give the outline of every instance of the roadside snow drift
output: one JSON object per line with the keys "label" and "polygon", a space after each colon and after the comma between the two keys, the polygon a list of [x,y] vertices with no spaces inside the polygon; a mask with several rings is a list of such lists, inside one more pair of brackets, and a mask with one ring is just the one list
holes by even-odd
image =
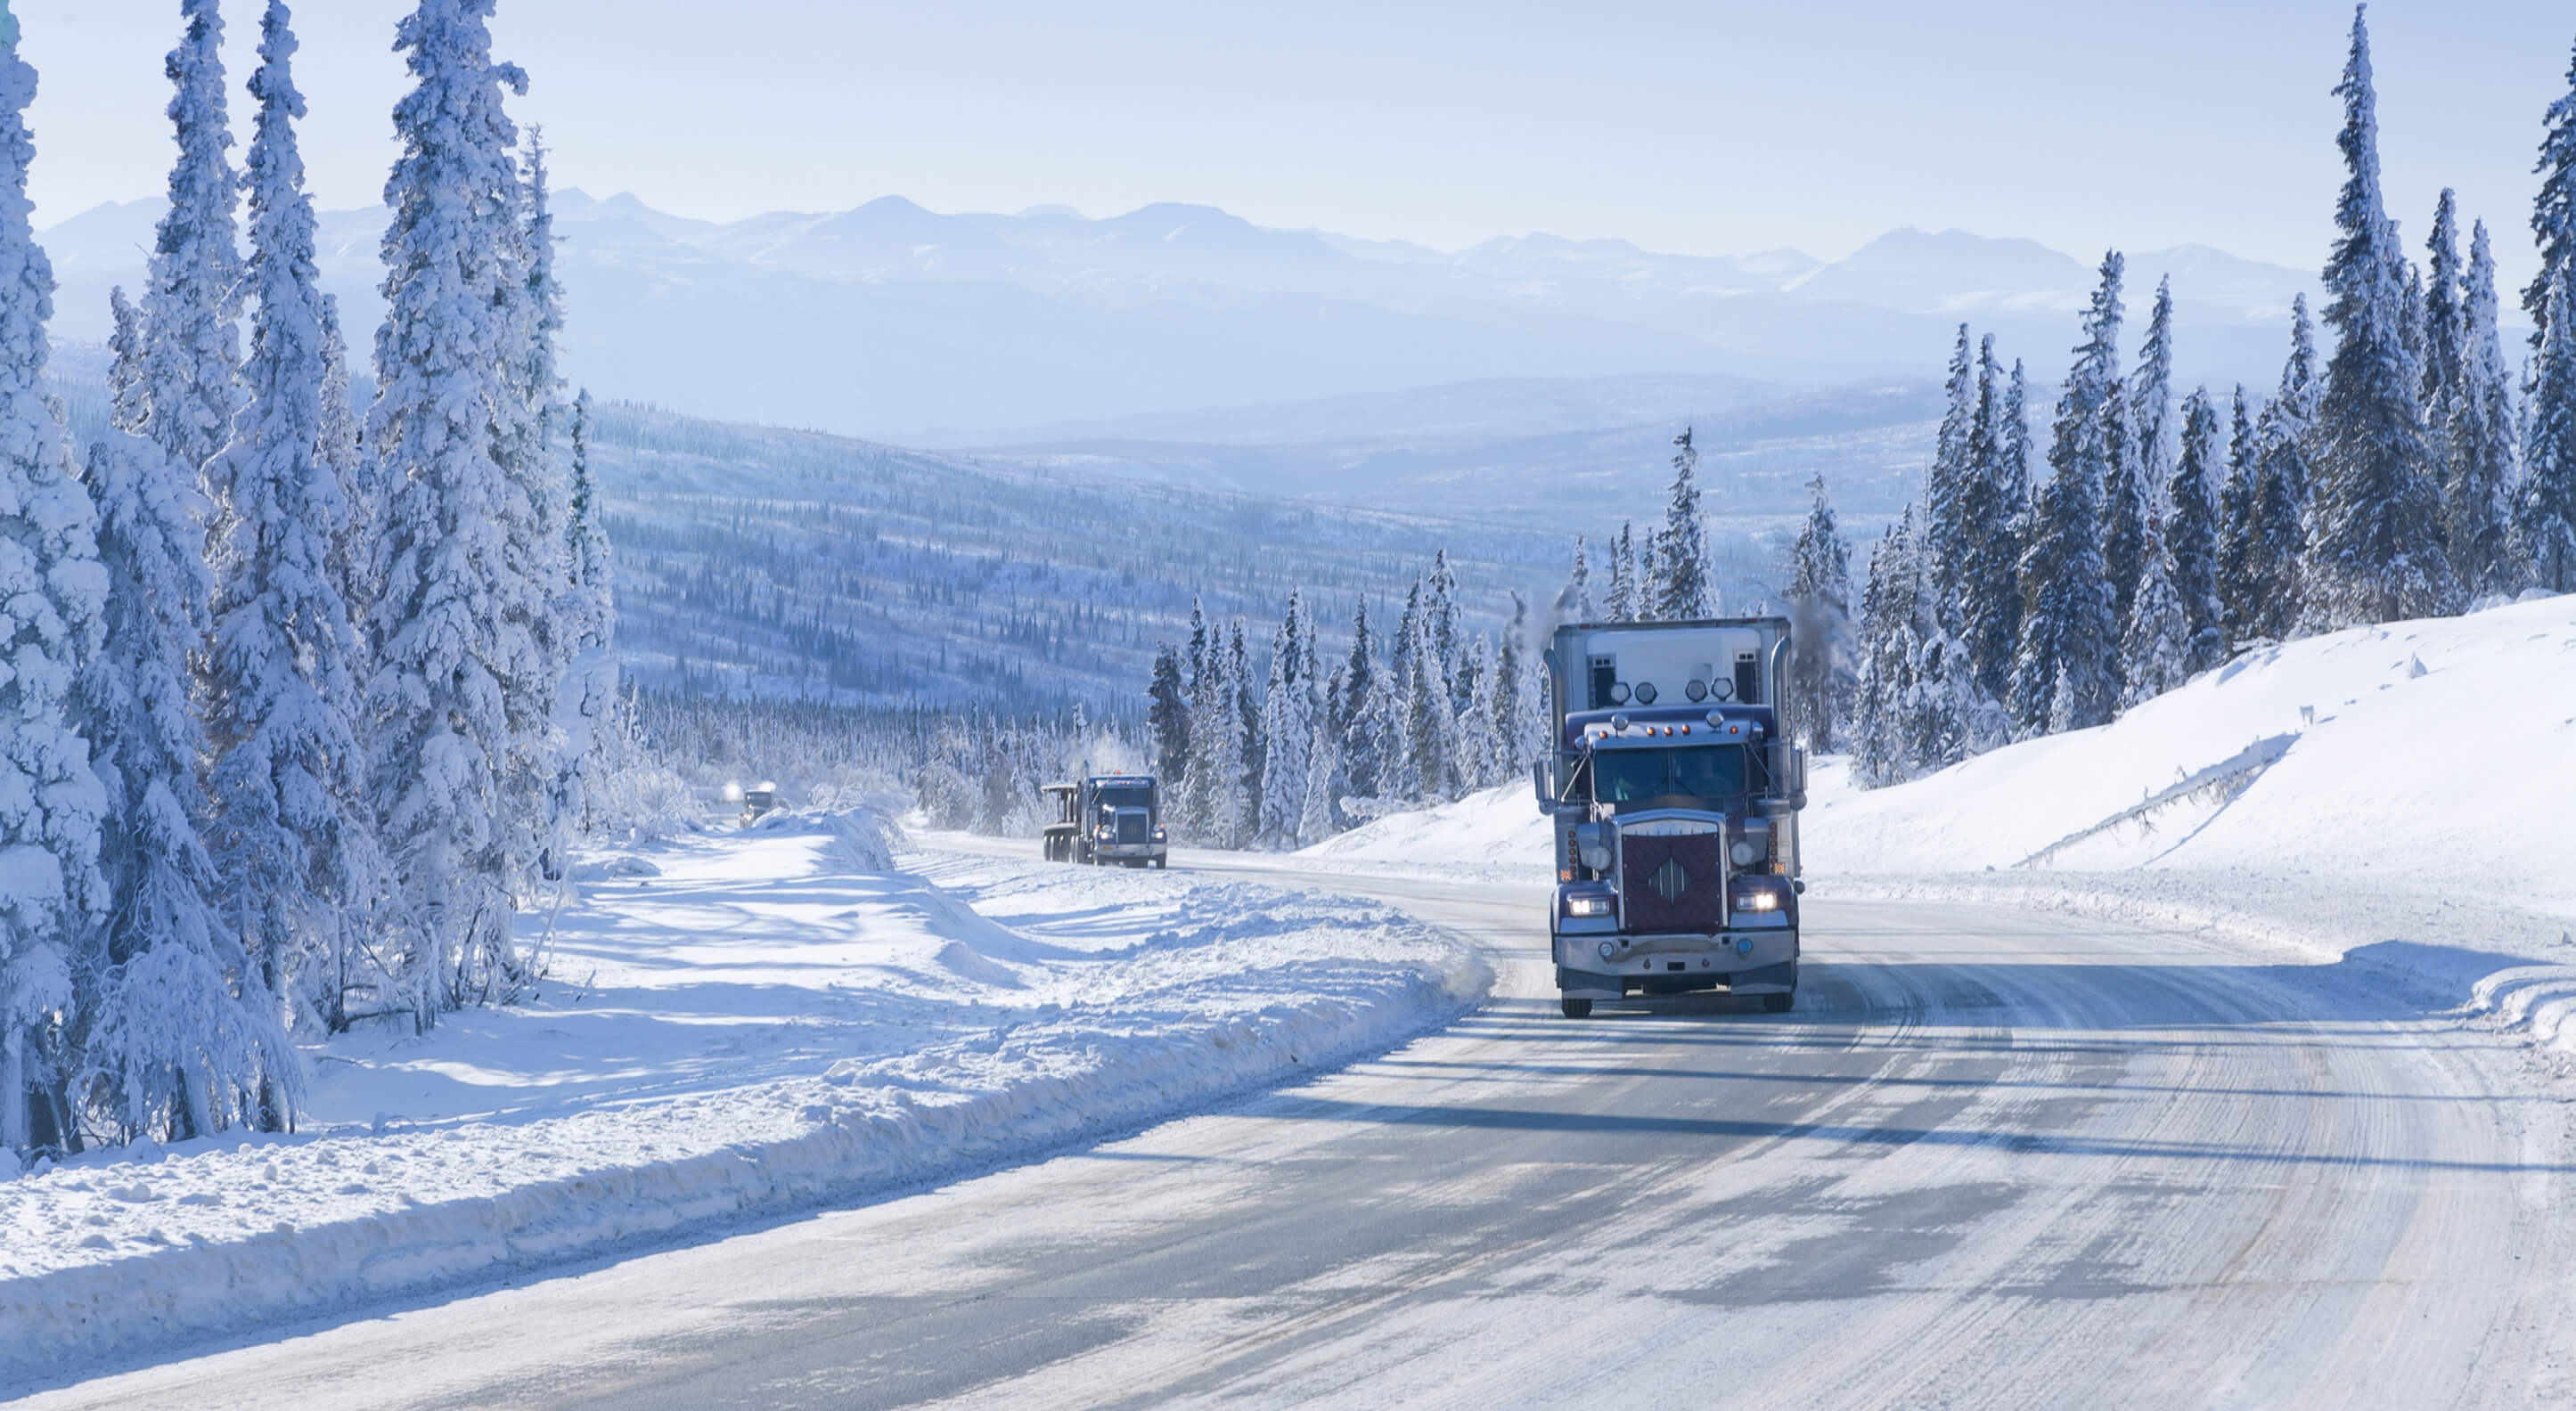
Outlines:
{"label": "roadside snow drift", "polygon": [[1155,872],[1104,871],[985,859],[913,858],[917,874],[893,872],[882,837],[863,815],[768,820],[754,830],[589,861],[588,900],[560,917],[548,980],[519,1007],[457,1014],[429,1035],[351,1035],[313,1050],[313,1108],[303,1133],[97,1153],[0,1184],[0,1378],[64,1365],[576,1255],[740,1217],[880,1194],[1134,1127],[1389,1047],[1475,1003],[1491,977],[1452,940],[1375,904]]}

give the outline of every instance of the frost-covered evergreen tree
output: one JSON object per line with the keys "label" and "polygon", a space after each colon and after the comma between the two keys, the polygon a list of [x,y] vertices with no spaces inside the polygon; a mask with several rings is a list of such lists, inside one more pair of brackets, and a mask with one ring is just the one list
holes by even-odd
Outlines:
{"label": "frost-covered evergreen tree", "polygon": [[1158,784],[1168,799],[1176,791],[1185,775],[1190,748],[1189,710],[1177,652],[1168,642],[1157,650],[1149,683],[1147,720],[1153,753],[1153,766]]}
{"label": "frost-covered evergreen tree", "polygon": [[1463,641],[1458,683],[1469,704],[1457,714],[1452,734],[1456,753],[1452,773],[1461,794],[1492,784],[1495,765],[1491,648],[1480,632]]}
{"label": "frost-covered evergreen tree", "polygon": [[[1342,670],[1333,723],[1339,754],[1335,789],[1338,796],[1372,798],[1381,792],[1381,772],[1384,749],[1381,728],[1385,712],[1384,690],[1375,637],[1369,622],[1365,598],[1355,607],[1351,647]],[[1351,821],[1339,815],[1337,796],[1336,828]]]}
{"label": "frost-covered evergreen tree", "polygon": [[568,483],[563,558],[565,576],[554,629],[572,652],[564,668],[557,722],[562,750],[553,807],[560,827],[587,832],[592,826],[591,788],[607,767],[602,754],[619,690],[619,673],[613,653],[616,619],[612,550],[590,469],[588,437],[591,401],[586,389],[574,400],[567,425]]}
{"label": "frost-covered evergreen tree", "polygon": [[1957,585],[1960,632],[1977,692],[1998,704],[2009,699],[2022,610],[2017,564],[2029,529],[2028,450],[2025,372],[2017,360],[2007,382],[1995,361],[1989,336],[1981,354],[1980,394],[1973,476],[1961,509],[1967,527]]}
{"label": "frost-covered evergreen tree", "polygon": [[1784,592],[1793,626],[1789,677],[1793,716],[1810,750],[1828,754],[1838,748],[1840,727],[1857,683],[1849,663],[1852,649],[1850,549],[1829,501],[1822,473],[1810,479],[1811,511],[1793,547],[1791,579]]}
{"label": "frost-covered evergreen tree", "polygon": [[376,339],[377,396],[366,431],[387,495],[376,554],[381,590],[370,622],[380,649],[368,693],[374,810],[394,884],[384,948],[405,989],[396,1002],[425,1027],[444,1009],[508,995],[528,978],[510,923],[532,884],[522,846],[533,830],[514,755],[532,684],[547,683],[546,645],[529,628],[552,605],[551,580],[515,548],[534,513],[514,455],[526,419],[525,208],[504,92],[525,91],[524,73],[491,59],[488,23],[494,0],[422,0],[396,31],[415,85],[394,110],[402,150],[385,193],[393,218],[384,241],[386,320]]}
{"label": "frost-covered evergreen tree", "polygon": [[[1301,846],[1325,840],[1341,829],[1336,797],[1341,770],[1339,736],[1321,717],[1304,745],[1307,773],[1300,792],[1304,806],[1296,830]],[[1338,695],[1338,679],[1327,679],[1320,697],[1328,702]]]}
{"label": "frost-covered evergreen tree", "polygon": [[1700,507],[1701,494],[1696,484],[1698,457],[1690,427],[1673,440],[1677,449],[1672,461],[1675,472],[1664,529],[1655,537],[1653,553],[1654,570],[1647,584],[1645,616],[1664,621],[1694,620],[1716,615],[1715,589],[1708,570],[1705,526]]}
{"label": "frost-covered evergreen tree", "polygon": [[516,394],[495,424],[495,457],[510,482],[509,561],[541,590],[504,618],[505,629],[529,639],[525,670],[505,688],[503,704],[511,726],[505,841],[509,873],[523,885],[562,878],[571,829],[578,818],[578,741],[588,739],[584,702],[612,697],[615,684],[586,678],[614,670],[603,646],[584,660],[572,626],[580,610],[568,604],[568,473],[562,450],[571,411],[557,367],[556,342],[564,322],[562,290],[556,277],[548,173],[539,133],[527,133],[518,189],[521,205],[515,224],[522,284],[506,312],[515,319],[516,368],[504,371]]}
{"label": "frost-covered evergreen tree", "polygon": [[1588,546],[1584,536],[1578,534],[1572,567],[1566,587],[1560,595],[1557,603],[1558,615],[1563,621],[1588,622],[1595,620],[1595,607],[1591,591]]}
{"label": "frost-covered evergreen tree", "polygon": [[80,1047],[90,1100],[123,1136],[177,1140],[223,1131],[257,1112],[262,1126],[275,1129],[291,1113],[301,1081],[268,987],[246,961],[238,935],[218,911],[216,870],[199,831],[205,803],[198,772],[205,744],[189,689],[190,661],[206,642],[212,582],[203,558],[205,504],[188,472],[170,462],[156,444],[117,430],[90,452],[86,480],[97,509],[97,545],[108,580],[103,651],[81,668],[78,696],[84,733],[98,742],[96,768],[108,804],[100,851],[101,872],[113,901],[100,946],[91,954],[99,1002]]}
{"label": "frost-covered evergreen tree", "polygon": [[1190,724],[1189,747],[1180,771],[1161,783],[1170,804],[1169,829],[1177,836],[1199,839],[1208,836],[1215,772],[1204,763],[1213,754],[1209,733],[1216,727],[1217,673],[1203,601],[1194,596],[1190,616],[1190,633],[1180,661]]}
{"label": "frost-covered evergreen tree", "polygon": [[1260,726],[1264,745],[1257,840],[1269,846],[1291,850],[1297,846],[1305,811],[1304,790],[1310,768],[1315,726],[1315,693],[1313,687],[1312,624],[1308,621],[1302,595],[1292,588],[1286,612],[1274,636]]}
{"label": "frost-covered evergreen tree", "polygon": [[1625,622],[1638,620],[1639,586],[1630,524],[1623,521],[1619,534],[1610,544],[1610,573],[1606,617],[1609,622]]}
{"label": "frost-covered evergreen tree", "polygon": [[2535,355],[2541,351],[2553,326],[2551,283],[2558,273],[2576,263],[2576,58],[2572,58],[2566,80],[2570,90],[2552,102],[2544,115],[2544,133],[2535,170],[2541,179],[2530,224],[2540,251],[2540,268],[2522,293],[2522,307],[2536,325],[2530,341]]}
{"label": "frost-covered evergreen tree", "polygon": [[2119,294],[2125,260],[2113,250],[2101,263],[2101,280],[2083,320],[2084,337],[2057,406],[2049,458],[2053,474],[2039,498],[2018,573],[2025,605],[2009,709],[2017,729],[2025,735],[2087,727],[2107,722],[2118,704],[2113,666],[2120,630],[2102,549],[2103,482],[2111,461],[2112,409],[2121,398],[2117,343],[2123,310]]}
{"label": "frost-covered evergreen tree", "polygon": [[1459,628],[1456,578],[1444,548],[1436,551],[1426,582],[1424,605],[1427,658],[1433,668],[1432,677],[1443,693],[1452,714],[1464,708],[1464,694],[1459,685],[1463,638]]}
{"label": "frost-covered evergreen tree", "polygon": [[2262,585],[2256,555],[2260,542],[2253,529],[2256,483],[2259,472],[2259,444],[2245,386],[2240,382],[2234,389],[2228,439],[2226,478],[2219,497],[2219,593],[2229,651],[2254,634],[2253,626],[2259,610]]}
{"label": "frost-covered evergreen tree", "polygon": [[0,1151],[20,1156],[39,1148],[79,1149],[70,1121],[68,1035],[88,1022],[74,991],[75,966],[109,903],[97,865],[105,800],[85,741],[70,718],[75,672],[100,651],[107,580],[97,556],[92,504],[72,471],[45,391],[54,280],[49,260],[32,236],[26,181],[35,146],[23,119],[38,77],[19,55],[16,21],[0,8],[0,663],[0,881]]}
{"label": "frost-covered evergreen tree", "polygon": [[[229,440],[239,402],[237,324],[242,311],[243,267],[236,243],[235,211],[241,185],[226,156],[233,143],[228,123],[220,48],[224,29],[216,0],[182,0],[183,39],[167,57],[166,72],[176,91],[167,110],[180,150],[169,181],[170,206],[157,228],[142,308],[146,340],[144,383],[149,410],[147,433],[190,476],[198,475]],[[223,487],[216,485],[217,512],[223,512]]]}
{"label": "frost-covered evergreen tree", "polygon": [[2163,536],[2171,565],[2170,585],[2181,611],[2183,627],[2182,671],[2185,677],[2216,667],[2226,659],[2229,647],[2219,585],[2222,535],[2218,485],[2226,463],[2218,416],[2205,386],[2190,393],[2183,401],[2179,464],[2170,488],[2171,516]]}
{"label": "frost-covered evergreen tree", "polygon": [[1246,621],[1238,616],[1230,623],[1227,640],[1227,672],[1236,694],[1235,713],[1240,725],[1240,754],[1231,764],[1243,798],[1235,830],[1235,848],[1252,846],[1262,815],[1262,790],[1265,778],[1266,742],[1262,730],[1261,670],[1253,663]]}
{"label": "frost-covered evergreen tree", "polygon": [[2344,101],[2346,121],[2338,140],[2349,170],[2336,213],[2341,236],[2323,274],[2331,298],[2324,320],[2339,335],[2310,432],[2316,474],[2300,621],[2312,631],[2455,611],[2459,592],[2441,543],[2441,507],[2417,398],[2420,379],[2404,330],[2413,304],[2406,296],[2406,261],[2381,196],[2374,92],[2366,26],[2357,9],[2347,67],[2336,92]]}
{"label": "frost-covered evergreen tree", "polygon": [[2474,224],[2461,308],[2462,371],[2446,404],[2444,449],[2448,458],[2443,489],[2445,538],[2464,593],[2474,597],[2513,592],[2523,577],[2509,531],[2510,491],[2515,479],[2517,418],[2513,397],[2513,375],[2502,352],[2494,267],[2485,225]]}
{"label": "frost-covered evergreen tree", "polygon": [[2275,395],[2267,401],[2253,427],[2255,471],[2240,551],[2245,587],[2245,613],[2236,640],[2287,637],[2301,620],[2308,585],[2306,572],[2307,514],[2313,492],[2308,447],[2322,382],[2316,371],[2313,332],[2301,294],[2293,300],[2292,348]]}
{"label": "frost-covered evergreen tree", "polygon": [[1533,678],[1522,644],[1530,631],[1526,601],[1515,591],[1512,617],[1499,638],[1490,692],[1492,698],[1490,730],[1498,783],[1525,774],[1528,764],[1537,757],[1538,712],[1533,697]]}
{"label": "frost-covered evergreen tree", "polygon": [[333,543],[330,576],[350,616],[353,646],[352,675],[362,685],[372,677],[375,645],[370,628],[375,591],[374,556],[384,498],[375,481],[376,468],[362,446],[361,416],[353,401],[347,349],[335,295],[322,294],[323,359],[321,456],[333,471],[349,513]]}
{"label": "frost-covered evergreen tree", "polygon": [[1413,790],[1403,797],[1428,802],[1446,802],[1460,793],[1454,766],[1458,753],[1455,730],[1456,713],[1450,708],[1448,686],[1440,678],[1433,619],[1427,610],[1418,607],[1408,611],[1411,645],[1404,655],[1407,674],[1403,681],[1403,735],[1408,763],[1406,774]]}
{"label": "frost-covered evergreen tree", "polygon": [[2134,706],[2181,685],[2189,677],[2190,623],[2173,578],[2173,566],[2161,523],[2152,514],[2148,520],[2141,575],[2120,649],[2124,667],[2124,706]]}
{"label": "frost-covered evergreen tree", "polygon": [[1973,353],[1969,325],[1961,323],[1945,381],[1945,410],[1936,433],[1934,454],[1925,476],[1919,553],[1936,592],[1946,603],[1956,593],[1970,527],[1968,503],[1976,470],[1974,463],[1978,407],[1978,362]]}
{"label": "frost-covered evergreen tree", "polygon": [[2147,329],[2141,343],[2137,364],[2127,383],[2129,418],[2138,477],[2151,512],[2158,515],[2167,513],[2167,493],[2178,468],[2180,425],[2176,417],[2172,387],[2173,307],[2168,278],[2160,278]]}
{"label": "frost-covered evergreen tree", "polygon": [[373,973],[365,930],[380,874],[358,740],[360,708],[356,640],[332,561],[350,515],[339,473],[323,456],[328,423],[325,328],[315,255],[315,222],[293,126],[305,110],[291,73],[296,44],[284,5],[271,2],[263,19],[262,64],[249,83],[260,105],[249,158],[254,308],[250,355],[241,372],[249,395],[229,444],[206,467],[223,497],[211,542],[217,579],[205,673],[215,860],[225,879],[225,927],[248,947],[261,991],[293,1001],[296,1013],[336,1030],[347,1025],[353,986],[376,1008],[393,977]]}
{"label": "frost-covered evergreen tree", "polygon": [[1913,687],[1912,672],[1919,645],[1913,636],[1910,606],[1915,578],[1912,513],[1910,505],[1904,517],[1872,547],[1863,595],[1858,645],[1860,656],[1852,737],[1853,777],[1865,787],[1880,787],[1912,778],[1911,753],[1905,734],[1905,707]]}
{"label": "frost-covered evergreen tree", "polygon": [[2457,421],[2464,404],[2467,323],[2463,305],[2468,280],[2460,265],[2455,192],[2446,186],[2440,194],[2426,249],[2427,254],[2418,322],[2422,345],[2418,403],[2427,421],[2427,441],[2439,482],[2448,483]]}
{"label": "frost-covered evergreen tree", "polygon": [[[2115,383],[2112,399],[2104,406],[2103,548],[2102,559],[2110,580],[2113,620],[2125,624],[2132,609],[2136,588],[2145,570],[2145,543],[2155,492],[2144,480],[2126,389]],[[2124,680],[2119,660],[2110,664],[2116,680]]]}
{"label": "frost-covered evergreen tree", "polygon": [[2530,401],[2523,441],[2524,478],[2514,499],[2512,532],[2533,584],[2551,593],[2576,592],[2576,327],[2570,327],[2571,310],[2576,310],[2576,272],[2563,267],[2552,277],[2549,332],[2532,364]]}
{"label": "frost-covered evergreen tree", "polygon": [[1190,774],[1197,781],[1202,810],[1200,834],[1209,846],[1231,849],[1245,845],[1254,816],[1244,774],[1245,749],[1253,724],[1242,714],[1243,694],[1240,688],[1241,654],[1229,651],[1220,641],[1211,641],[1204,703],[1194,710],[1193,755]]}

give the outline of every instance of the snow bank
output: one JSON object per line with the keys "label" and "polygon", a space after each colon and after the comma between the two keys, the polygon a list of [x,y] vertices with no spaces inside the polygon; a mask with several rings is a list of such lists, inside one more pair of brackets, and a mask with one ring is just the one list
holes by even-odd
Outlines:
{"label": "snow bank", "polygon": [[306,1134],[102,1153],[0,1184],[0,1376],[17,1377],[394,1293],[641,1243],[751,1215],[866,1197],[1126,1130],[1391,1046],[1480,1000],[1491,976],[1452,939],[1373,904],[1158,873],[1061,868],[989,859],[910,858],[915,874],[883,871],[884,841],[863,815],[791,818],[658,850],[649,870],[601,862],[590,901],[562,917],[552,981],[522,1008],[461,1014],[427,1037],[351,1036],[315,1050],[314,1119]]}
{"label": "snow bank", "polygon": [[1385,816],[1296,854],[1301,858],[1331,867],[1530,880],[1549,877],[1550,824],[1538,810],[1531,786],[1525,781],[1474,793],[1450,804]]}
{"label": "snow bank", "polygon": [[1841,787],[1838,768],[1818,770],[1815,806],[1803,824],[1809,870],[1820,875],[2031,868],[2101,871],[2138,867],[2248,867],[2506,898],[2576,916],[2576,827],[2567,816],[2576,794],[2576,596],[2559,596],[2457,617],[2358,629],[2256,652],[2135,709],[2111,725],[2011,746],[1902,787],[1860,793]]}

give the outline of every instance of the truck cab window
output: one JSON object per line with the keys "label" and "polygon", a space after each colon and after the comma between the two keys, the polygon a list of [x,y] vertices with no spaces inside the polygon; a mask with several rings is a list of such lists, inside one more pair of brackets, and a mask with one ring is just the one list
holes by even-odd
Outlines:
{"label": "truck cab window", "polygon": [[1596,801],[1615,804],[1670,798],[1722,799],[1745,794],[1746,759],[1741,746],[1724,745],[1668,749],[1596,751],[1592,757]]}

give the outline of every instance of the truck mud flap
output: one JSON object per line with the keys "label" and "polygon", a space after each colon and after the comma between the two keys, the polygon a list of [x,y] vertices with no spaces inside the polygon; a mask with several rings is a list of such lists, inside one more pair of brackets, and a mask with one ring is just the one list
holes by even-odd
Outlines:
{"label": "truck mud flap", "polygon": [[1737,972],[1730,976],[1732,989],[1740,992],[1755,986],[1768,986],[1783,989],[1794,988],[1796,981],[1796,962],[1792,960]]}

